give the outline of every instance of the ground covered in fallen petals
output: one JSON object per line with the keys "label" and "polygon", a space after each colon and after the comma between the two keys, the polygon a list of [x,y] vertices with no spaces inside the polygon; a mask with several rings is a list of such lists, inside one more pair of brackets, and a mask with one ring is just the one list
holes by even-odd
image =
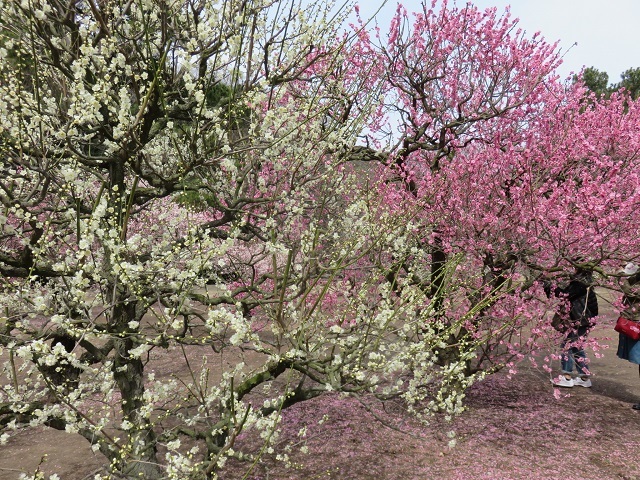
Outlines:
{"label": "ground covered in fallen petals", "polygon": [[[357,400],[333,395],[299,405],[285,414],[282,447],[288,440],[294,444],[289,455],[292,465],[288,469],[268,456],[264,457],[247,478],[256,480],[279,479],[469,479],[640,479],[640,413],[630,409],[629,392],[622,385],[618,388],[611,382],[590,389],[576,387],[555,392],[545,376],[533,370],[521,372],[510,379],[500,374],[490,378],[470,390],[468,400],[468,410],[451,423],[437,417],[426,427],[408,418],[400,404],[383,406],[372,400],[363,404]],[[222,477],[226,480],[237,479],[238,469]],[[301,425],[307,425],[306,435],[300,439],[297,435]],[[452,435],[457,443],[450,447]]]}
{"label": "ground covered in fallen petals", "polygon": [[[442,479],[581,479],[585,480],[640,479],[640,411],[631,410],[631,404],[640,399],[640,384],[637,367],[616,358],[611,325],[601,325],[595,332],[609,348],[604,350],[602,358],[592,358],[593,388],[554,389],[549,380],[549,375],[540,369],[525,365],[513,377],[501,372],[472,387],[467,396],[467,410],[451,423],[436,415],[427,426],[422,424],[406,413],[406,407],[399,401],[383,404],[372,398],[357,399],[336,394],[328,394],[294,406],[283,413],[282,430],[275,453],[265,453],[251,468],[248,464],[229,461],[220,476],[221,480],[276,480],[347,479],[351,480]],[[104,459],[94,455],[83,440],[61,432],[41,428],[21,432],[0,449],[0,479],[17,480],[21,472],[33,472],[39,462],[44,472],[59,472],[61,480],[93,478]],[[286,462],[275,457],[278,453],[287,452]],[[250,436],[238,441],[258,444]]]}

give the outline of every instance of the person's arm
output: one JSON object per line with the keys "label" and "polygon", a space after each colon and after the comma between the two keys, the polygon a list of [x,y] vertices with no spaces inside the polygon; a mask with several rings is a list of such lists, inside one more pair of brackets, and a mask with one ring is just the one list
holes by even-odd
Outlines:
{"label": "person's arm", "polygon": [[629,302],[635,303],[640,301],[640,282],[631,283],[632,277],[624,279],[621,283],[621,287],[622,291]]}

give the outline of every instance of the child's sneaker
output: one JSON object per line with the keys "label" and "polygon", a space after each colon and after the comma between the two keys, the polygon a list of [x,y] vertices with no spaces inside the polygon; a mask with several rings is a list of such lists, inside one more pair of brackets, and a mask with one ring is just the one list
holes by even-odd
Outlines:
{"label": "child's sneaker", "polygon": [[592,382],[591,381],[588,377],[586,378],[576,377],[573,381],[574,385],[583,387],[588,388],[592,386]]}
{"label": "child's sneaker", "polygon": [[561,375],[558,377],[550,380],[554,384],[554,386],[570,388],[574,386],[574,380],[570,378],[568,380],[564,375]]}

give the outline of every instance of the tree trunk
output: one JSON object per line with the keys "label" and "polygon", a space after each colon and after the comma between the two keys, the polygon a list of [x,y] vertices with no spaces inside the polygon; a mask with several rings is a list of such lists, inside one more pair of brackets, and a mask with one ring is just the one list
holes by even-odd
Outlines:
{"label": "tree trunk", "polygon": [[114,352],[113,375],[121,395],[121,402],[122,419],[127,425],[125,432],[127,436],[127,442],[121,448],[121,456],[118,470],[128,478],[140,478],[151,479],[162,478],[163,472],[157,460],[156,441],[156,435],[148,418],[141,414],[141,409],[144,404],[144,366],[140,358],[131,356],[129,351],[138,346],[133,339],[137,332],[131,330],[128,325],[131,320],[139,321],[142,314],[138,309],[138,302],[130,302],[123,305],[116,302],[111,330],[114,337]]}
{"label": "tree trunk", "polygon": [[122,396],[122,405],[123,421],[129,422],[130,428],[126,431],[128,438],[127,444],[123,450],[120,470],[127,478],[138,478],[153,479],[162,477],[162,470],[158,463],[156,453],[156,436],[148,419],[140,414],[143,403],[144,387],[143,362],[138,358],[131,358],[127,352],[135,346],[129,338],[119,338],[115,342],[114,377]]}

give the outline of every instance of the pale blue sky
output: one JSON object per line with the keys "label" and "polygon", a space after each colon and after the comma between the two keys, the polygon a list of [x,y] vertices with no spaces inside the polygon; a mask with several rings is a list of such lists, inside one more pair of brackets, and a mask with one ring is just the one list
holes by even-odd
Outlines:
{"label": "pale blue sky", "polygon": [[[608,73],[610,82],[617,82],[622,72],[631,67],[640,67],[640,0],[476,0],[470,2],[482,9],[495,6],[501,14],[507,5],[511,5],[511,15],[520,19],[519,25],[530,34],[540,31],[550,43],[560,39],[560,46],[565,55],[563,64],[559,70],[560,75],[564,77],[581,70],[583,66],[593,66]],[[396,0],[389,0],[378,18],[381,27],[386,27],[398,3]],[[359,0],[362,15],[373,13],[383,2],[378,0]],[[403,5],[410,11],[419,9],[420,0],[404,0]],[[457,0],[457,6],[466,5],[466,0]]]}

